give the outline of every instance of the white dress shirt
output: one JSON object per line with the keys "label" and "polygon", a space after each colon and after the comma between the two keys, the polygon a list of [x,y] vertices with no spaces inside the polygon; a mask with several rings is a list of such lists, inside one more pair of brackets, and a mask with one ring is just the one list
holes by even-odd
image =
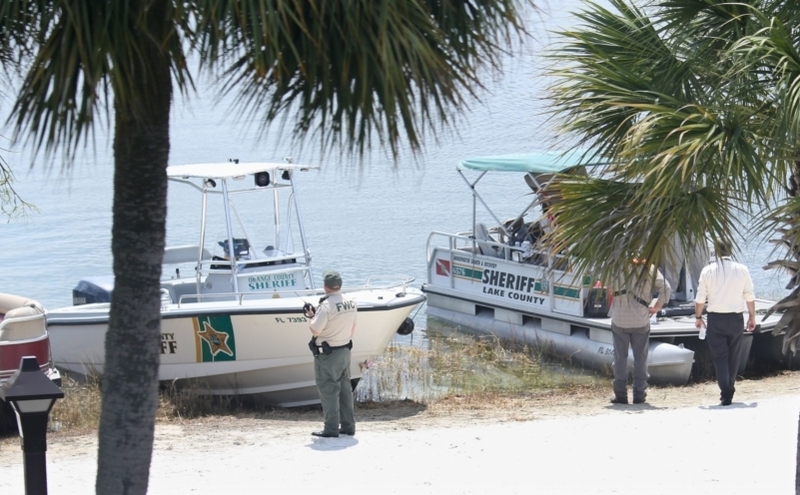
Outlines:
{"label": "white dress shirt", "polygon": [[743,313],[746,309],[745,301],[752,303],[755,299],[751,277],[747,267],[739,263],[732,261],[730,257],[726,256],[704,267],[701,273],[695,303],[701,305],[707,303],[707,311],[714,313]]}

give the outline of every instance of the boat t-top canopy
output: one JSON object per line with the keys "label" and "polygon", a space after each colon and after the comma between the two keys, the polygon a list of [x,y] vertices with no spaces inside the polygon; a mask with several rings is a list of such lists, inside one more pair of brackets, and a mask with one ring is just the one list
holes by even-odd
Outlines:
{"label": "boat t-top canopy", "polygon": [[[524,174],[526,183],[536,193],[530,203],[518,216],[516,220],[521,220],[530,209],[545,199],[549,202],[553,202],[554,198],[541,198],[543,186],[556,175],[562,173],[573,173],[577,171],[585,173],[585,168],[588,164],[582,161],[586,154],[581,150],[577,149],[564,152],[543,152],[497,155],[471,158],[465,159],[458,163],[457,171],[470,188],[473,198],[473,233],[478,230],[476,206],[479,201],[501,228],[507,230],[493,210],[484,200],[479,193],[476,186],[488,172],[515,172]],[[465,171],[478,172],[479,176],[475,178],[469,178],[465,175]]]}
{"label": "boat t-top canopy", "polygon": [[302,170],[319,169],[319,166],[313,166],[290,163],[279,163],[259,162],[247,163],[224,162],[220,163],[191,164],[168,166],[167,171],[168,178],[199,178],[228,179],[250,175],[262,172],[273,172],[276,170]]}
{"label": "boat t-top canopy", "polygon": [[578,166],[582,166],[581,159],[583,153],[575,152],[562,153],[552,152],[512,154],[470,158],[463,160],[458,164],[457,169],[459,170],[517,172],[524,172],[536,174],[554,174],[563,172]]}
{"label": "boat t-top canopy", "polygon": [[[295,273],[303,272],[303,278],[313,290],[314,282],[311,273],[311,260],[295,190],[294,172],[321,168],[317,166],[294,164],[288,157],[284,163],[262,162],[241,163],[234,159],[227,162],[191,164],[168,166],[167,175],[170,180],[192,187],[202,194],[200,241],[199,246],[189,246],[189,251],[195,250],[198,254],[197,283],[196,294],[202,293],[202,268],[208,272],[208,277],[229,277],[234,293],[239,293],[241,284],[250,276],[263,276],[268,278],[277,270],[271,267],[278,265],[283,269]],[[272,200],[261,204],[267,214],[272,216],[274,230],[272,238],[263,251],[250,248],[265,240],[250,237],[232,197],[251,193],[272,195]],[[225,250],[224,257],[205,256],[211,251],[206,247],[215,243],[206,240],[208,218],[218,218],[214,215],[209,216],[207,197],[212,196],[221,196],[221,205],[224,216],[225,239],[215,242]],[[231,189],[233,182],[246,177],[254,177],[254,181]],[[299,250],[293,247],[294,234],[298,234],[302,246]],[[165,258],[172,259],[179,255],[169,252]],[[229,273],[219,272],[224,264]],[[238,227],[237,237],[234,233],[234,221]],[[214,223],[217,230],[220,226],[218,219]]]}

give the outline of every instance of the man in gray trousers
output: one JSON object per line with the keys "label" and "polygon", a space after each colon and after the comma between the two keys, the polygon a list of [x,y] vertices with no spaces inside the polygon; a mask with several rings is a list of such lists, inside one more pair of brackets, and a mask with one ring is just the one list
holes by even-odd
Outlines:
{"label": "man in gray trousers", "polygon": [[[651,316],[659,311],[663,305],[669,301],[671,288],[661,272],[651,265],[647,272],[643,272],[646,261],[633,258],[632,263],[634,268],[615,285],[614,297],[610,311],[614,350],[613,375],[613,388],[614,396],[610,402],[614,404],[628,404],[627,387],[628,378],[627,367],[629,348],[632,350],[634,362],[633,381],[633,404],[645,403],[646,397],[647,381],[649,377],[647,366]],[[651,305],[654,290],[658,292],[656,303]]]}
{"label": "man in gray trousers", "polygon": [[357,312],[356,303],[341,293],[342,278],[337,271],[325,271],[323,275],[325,295],[316,310],[309,305],[306,309],[306,316],[310,318],[309,325],[314,338],[312,342],[312,351],[315,355],[315,375],[325,419],[323,430],[311,434],[315,436],[328,438],[355,434],[354,403],[350,375],[350,368],[352,341],[355,329]]}
{"label": "man in gray trousers", "polygon": [[[720,393],[720,405],[727,406],[732,404],[741,353],[744,330],[751,332],[756,328],[755,313],[755,299],[752,281],[747,266],[731,260],[732,246],[730,242],[720,241],[715,244],[717,259],[702,269],[699,280],[695,306],[696,328],[699,330],[706,326],[702,316],[707,302],[707,342],[714,366]],[[743,315],[745,307],[748,312],[748,318],[745,326]]]}

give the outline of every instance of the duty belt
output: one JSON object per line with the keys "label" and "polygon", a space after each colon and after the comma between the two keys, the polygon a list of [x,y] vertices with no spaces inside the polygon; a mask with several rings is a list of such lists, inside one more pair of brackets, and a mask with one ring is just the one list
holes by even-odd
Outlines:
{"label": "duty belt", "polygon": [[[330,346],[327,342],[323,342],[323,344],[317,347],[319,353],[324,354],[330,354],[333,350],[345,348],[352,349],[352,340],[347,343],[347,344],[339,346]],[[317,355],[319,354],[314,354]]]}
{"label": "duty belt", "polygon": [[646,307],[650,306],[649,302],[633,294],[628,294],[627,290],[624,289],[620,291],[616,291],[613,293],[615,297],[622,295],[628,295],[634,299],[637,302]]}

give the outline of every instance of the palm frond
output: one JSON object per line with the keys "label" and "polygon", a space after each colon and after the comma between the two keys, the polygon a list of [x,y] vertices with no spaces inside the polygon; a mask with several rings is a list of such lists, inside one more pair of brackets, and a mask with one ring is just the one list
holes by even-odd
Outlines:
{"label": "palm frond", "polygon": [[[188,26],[188,14],[180,5],[174,10],[171,2],[157,2],[161,9],[151,8],[151,1],[133,2],[108,2],[102,3],[57,1],[53,2],[27,2],[29,9],[25,18],[28,24],[21,32],[35,40],[36,48],[13,107],[12,116],[16,134],[31,142],[36,151],[43,149],[48,153],[63,146],[68,164],[78,144],[88,140],[96,120],[106,125],[110,122],[110,110],[114,104],[119,112],[135,112],[164,91],[152,81],[145,58],[151,55],[152,45],[144,40],[155,40],[157,46],[163,46],[165,57],[179,88],[191,81],[187,72],[180,33]],[[148,22],[148,15],[162,15],[170,17],[174,21],[165,32],[155,33],[150,26],[164,24]],[[109,101],[113,90],[114,102]]]}

